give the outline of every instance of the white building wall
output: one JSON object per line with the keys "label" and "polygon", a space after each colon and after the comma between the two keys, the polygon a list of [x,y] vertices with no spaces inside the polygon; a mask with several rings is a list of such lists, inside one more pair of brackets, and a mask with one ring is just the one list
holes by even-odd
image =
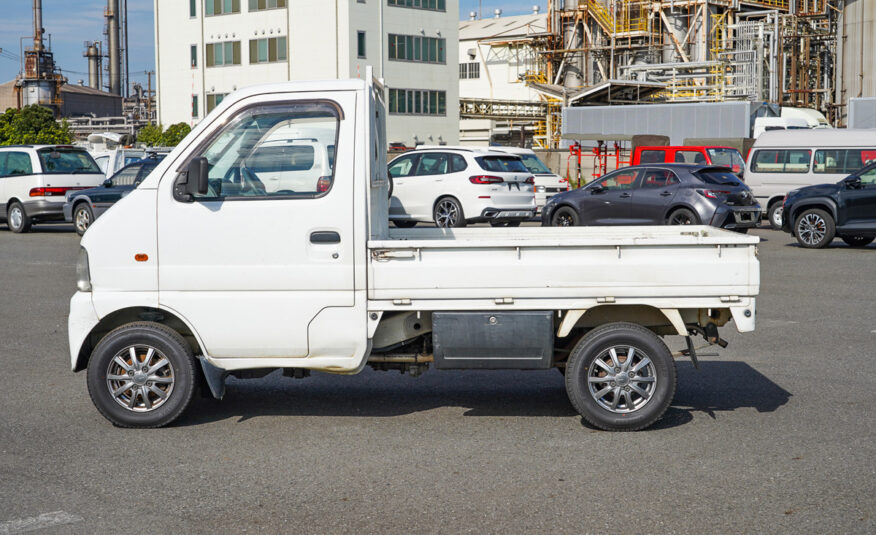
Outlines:
{"label": "white building wall", "polygon": [[[165,125],[181,122],[195,124],[206,115],[207,97],[211,94],[225,94],[252,84],[290,80],[332,79],[364,76],[367,65],[373,66],[376,76],[384,78],[388,88],[443,90],[447,95],[446,116],[425,116],[389,115],[387,139],[412,146],[418,143],[457,143],[459,136],[458,94],[458,0],[447,0],[444,12],[389,6],[386,0],[288,0],[288,8],[249,12],[247,0],[241,0],[241,13],[203,17],[204,0],[198,0],[197,17],[189,18],[189,2],[181,0],[155,0],[158,109],[159,122]],[[388,60],[388,33],[446,38],[446,63],[442,65]],[[249,63],[249,39],[277,37],[287,37],[287,61],[253,64]],[[240,40],[241,46],[241,65],[206,67],[206,44]],[[364,31],[366,39],[366,58],[358,58],[358,31]],[[190,64],[190,47],[193,43],[198,46],[198,65],[193,69]],[[192,116],[192,95],[198,95],[198,115]]]}

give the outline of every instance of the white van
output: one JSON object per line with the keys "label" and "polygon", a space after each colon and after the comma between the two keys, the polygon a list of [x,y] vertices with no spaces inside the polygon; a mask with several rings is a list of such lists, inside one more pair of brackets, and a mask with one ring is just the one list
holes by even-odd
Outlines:
{"label": "white van", "polygon": [[28,232],[33,223],[45,221],[64,221],[63,208],[68,191],[95,187],[104,181],[104,174],[87,151],[80,147],[52,145],[20,145],[0,147],[0,220],[5,220],[10,230],[16,233]]}
{"label": "white van", "polygon": [[789,191],[802,187],[824,183],[835,183],[876,159],[876,129],[863,130],[837,129],[815,129],[815,130],[775,131],[766,132],[757,139],[749,154],[743,179],[761,205],[766,207],[768,220],[774,229],[781,229],[782,200]]}

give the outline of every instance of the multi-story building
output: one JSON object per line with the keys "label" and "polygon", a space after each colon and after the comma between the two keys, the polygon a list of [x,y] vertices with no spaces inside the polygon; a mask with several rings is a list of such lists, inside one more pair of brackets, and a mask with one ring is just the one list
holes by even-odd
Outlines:
{"label": "multi-story building", "polygon": [[197,123],[230,93],[245,86],[267,82],[364,77],[366,66],[373,66],[375,76],[385,79],[389,112],[387,140],[408,145],[458,143],[458,0],[154,0],[158,107],[159,122],[166,125],[178,122]]}

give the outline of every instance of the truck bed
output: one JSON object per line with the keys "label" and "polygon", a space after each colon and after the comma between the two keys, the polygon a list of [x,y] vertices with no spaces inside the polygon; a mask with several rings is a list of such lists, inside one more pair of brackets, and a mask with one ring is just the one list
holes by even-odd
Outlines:
{"label": "truck bed", "polygon": [[705,226],[631,226],[627,227],[408,229],[392,229],[387,240],[369,240],[369,295],[374,308],[385,308],[378,302],[385,301],[404,306],[415,300],[429,300],[431,309],[458,308],[461,300],[487,300],[514,308],[556,308],[558,299],[580,301],[579,306],[591,306],[595,302],[634,302],[638,298],[666,298],[668,303],[683,299],[689,304],[697,301],[702,306],[756,296],[759,289],[759,270],[756,248],[759,238]]}

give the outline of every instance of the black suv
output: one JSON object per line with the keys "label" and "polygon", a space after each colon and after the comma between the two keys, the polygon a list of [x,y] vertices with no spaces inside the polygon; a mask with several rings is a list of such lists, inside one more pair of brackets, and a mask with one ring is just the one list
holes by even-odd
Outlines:
{"label": "black suv", "polygon": [[852,247],[865,247],[876,239],[876,163],[872,163],[835,184],[824,184],[805,187],[789,192],[784,201],[782,220],[782,230],[795,236],[800,245],[807,248],[824,248],[837,236]]}

